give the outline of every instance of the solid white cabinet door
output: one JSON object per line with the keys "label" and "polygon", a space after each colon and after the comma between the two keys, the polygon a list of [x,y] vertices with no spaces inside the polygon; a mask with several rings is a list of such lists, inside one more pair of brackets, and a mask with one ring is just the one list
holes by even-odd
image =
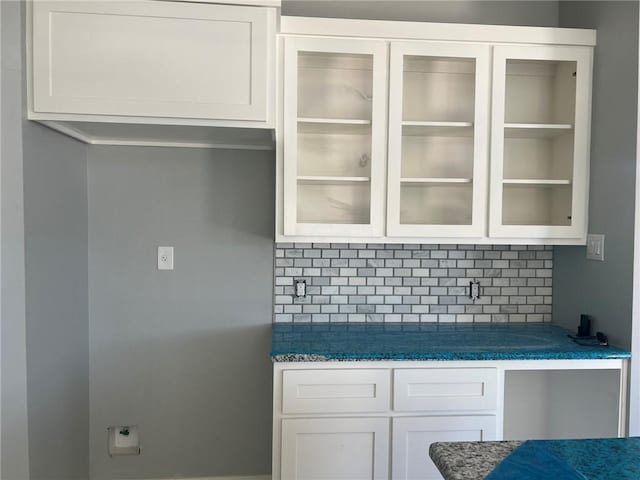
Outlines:
{"label": "solid white cabinet door", "polygon": [[561,238],[585,240],[587,230],[592,62],[593,51],[589,47],[542,46],[495,46],[494,52],[490,192],[490,237],[553,239]]}
{"label": "solid white cabinet door", "polygon": [[486,227],[487,166],[489,130],[490,45],[414,42],[391,42],[390,65],[389,148],[387,230],[388,236],[417,237],[483,237]]}
{"label": "solid white cabinet door", "polygon": [[313,236],[380,237],[384,235],[385,182],[386,162],[387,48],[386,41],[351,39],[286,37],[284,41],[284,130],[283,229],[285,235]]}
{"label": "solid white cabinet door", "polygon": [[321,419],[286,419],[282,421],[281,480],[329,479],[334,480],[388,480],[389,436],[389,418],[323,418]]}
{"label": "solid white cabinet door", "polygon": [[444,441],[487,441],[496,439],[496,416],[443,416],[441,417],[405,417],[393,419],[392,479],[397,480],[441,480],[442,476],[429,457],[429,447],[433,442]]}
{"label": "solid white cabinet door", "polygon": [[270,62],[274,62],[275,28],[275,9],[269,8],[148,1],[34,1],[32,7],[32,68],[33,110],[42,113],[91,114],[99,115],[261,121],[267,121],[270,81]]}

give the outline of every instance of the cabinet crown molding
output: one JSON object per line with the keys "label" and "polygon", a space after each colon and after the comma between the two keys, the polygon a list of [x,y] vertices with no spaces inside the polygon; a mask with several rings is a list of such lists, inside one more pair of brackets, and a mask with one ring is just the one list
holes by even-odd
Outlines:
{"label": "cabinet crown molding", "polygon": [[440,41],[533,44],[584,46],[596,46],[597,30],[568,28],[465,24],[374,20],[281,16],[280,33],[287,35],[301,35],[355,37]]}

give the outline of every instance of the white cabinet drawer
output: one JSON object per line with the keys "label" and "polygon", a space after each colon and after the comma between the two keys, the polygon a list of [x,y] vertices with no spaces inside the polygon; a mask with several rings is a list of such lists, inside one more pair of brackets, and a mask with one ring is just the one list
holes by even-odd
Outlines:
{"label": "white cabinet drawer", "polygon": [[497,370],[492,368],[443,369],[394,369],[394,410],[401,411],[436,411],[495,410],[497,406]]}
{"label": "white cabinet drawer", "polygon": [[287,370],[283,372],[283,393],[282,402],[283,414],[312,413],[346,413],[355,412],[362,413],[388,411],[390,406],[390,371],[382,369],[350,370]]}

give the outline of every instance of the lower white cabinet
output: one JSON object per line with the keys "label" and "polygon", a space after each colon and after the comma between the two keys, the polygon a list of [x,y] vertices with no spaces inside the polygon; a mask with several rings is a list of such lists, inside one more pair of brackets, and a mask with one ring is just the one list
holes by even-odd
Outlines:
{"label": "lower white cabinet", "polygon": [[608,437],[625,435],[627,386],[626,379],[627,359],[584,359],[577,360],[436,361],[384,361],[276,362],[274,366],[273,429],[273,480],[442,480],[429,455],[429,447],[434,442]]}
{"label": "lower white cabinet", "polygon": [[322,418],[308,419],[287,419],[282,421],[282,440],[281,479],[331,479],[360,480],[389,479],[388,455],[389,447],[389,418]]}
{"label": "lower white cabinet", "polygon": [[392,436],[392,480],[440,480],[442,477],[428,455],[429,447],[435,441],[477,441],[496,440],[496,417],[492,415],[485,416],[445,416],[423,417],[401,417],[393,419]]}

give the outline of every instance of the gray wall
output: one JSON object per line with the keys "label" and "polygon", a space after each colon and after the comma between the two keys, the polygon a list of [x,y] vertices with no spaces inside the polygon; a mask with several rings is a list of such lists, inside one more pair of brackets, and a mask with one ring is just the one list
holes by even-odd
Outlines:
{"label": "gray wall", "polygon": [[1,409],[2,479],[13,480],[29,478],[26,373],[26,344],[24,223],[22,132],[22,104],[21,13],[20,5],[15,2],[0,2],[1,67],[0,78],[1,89],[0,170],[0,224],[1,255],[0,284],[2,329],[1,334],[1,374],[2,388]]}
{"label": "gray wall", "polygon": [[630,349],[631,338],[632,274],[635,183],[638,35],[638,2],[560,2],[560,25],[568,27],[596,28],[598,32],[594,69],[592,124],[589,232],[606,234],[604,262],[585,260],[585,247],[556,247],[554,257],[554,321],[575,328],[581,312],[591,314],[596,317],[595,328],[609,334],[611,342]]}
{"label": "gray wall", "polygon": [[2,122],[1,137],[2,277],[2,480],[63,480],[88,478],[88,360],[87,247],[86,146],[26,120],[23,30],[23,3],[11,1],[0,3],[2,18]]}
{"label": "gray wall", "polygon": [[23,133],[25,208],[27,389],[28,395],[30,473],[33,480],[54,479],[58,480],[87,479],[89,470],[89,386],[87,258],[88,241],[86,155],[88,146],[33,122],[25,122]]}
{"label": "gray wall", "polygon": [[500,24],[556,27],[558,22],[558,1],[502,1],[452,0],[448,1],[384,0],[357,0],[351,1],[329,0],[282,0],[282,15],[321,17],[352,18],[386,20],[441,22],[483,24]]}
{"label": "gray wall", "polygon": [[[193,477],[270,473],[271,434],[271,364],[269,358],[272,303],[274,206],[274,160],[272,152],[120,147],[92,147],[89,152],[89,281],[91,381],[91,479],[164,478],[171,475]],[[106,450],[106,427],[124,424],[140,425],[142,453],[139,457],[108,457]],[[175,246],[175,271],[157,271],[156,258],[158,245]]]}

